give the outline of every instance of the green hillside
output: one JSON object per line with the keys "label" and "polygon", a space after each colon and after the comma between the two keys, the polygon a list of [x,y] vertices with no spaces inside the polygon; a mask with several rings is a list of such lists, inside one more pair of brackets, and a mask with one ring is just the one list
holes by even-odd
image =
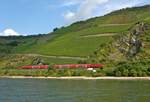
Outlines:
{"label": "green hillside", "polygon": [[124,32],[123,32],[119,35],[114,36],[114,37],[113,41],[109,44],[105,44],[96,49],[89,57],[87,61],[89,63],[101,63],[105,64],[105,68],[106,72],[108,72],[109,75],[122,76],[149,76],[150,74],[150,33],[150,23],[144,22],[136,22],[128,31]]}
{"label": "green hillside", "polygon": [[[125,36],[130,37],[130,30],[134,27],[137,22],[144,22],[144,25],[150,25],[150,5],[146,5],[146,6],[130,8],[115,11],[106,15],[99,17],[92,18],[87,20],[74,23],[68,26],[55,29],[54,31],[48,34],[42,34],[29,36],[7,37],[0,37],[0,68],[2,69],[6,67],[14,67],[15,68],[19,66],[24,65],[39,64],[38,61],[43,64],[55,64],[76,63],[103,63],[107,65],[105,69],[111,71],[109,70],[114,69],[115,65],[118,66],[119,61],[124,61],[128,60],[124,55],[119,52],[117,48],[113,46],[117,44],[117,41]],[[139,64],[141,67],[141,63],[145,63],[146,67],[149,62],[148,58],[150,58],[149,31],[150,30],[146,30],[143,34],[145,35],[141,39],[143,40],[144,44],[143,52],[140,52],[138,56],[143,56],[135,58],[133,63],[139,63],[138,60],[146,59]]]}
{"label": "green hillside", "polygon": [[[92,53],[92,52],[102,44],[106,43],[110,43],[112,40],[112,36],[128,30],[135,22],[140,21],[150,21],[149,16],[150,18],[150,6],[146,6],[142,7],[139,7],[123,9],[118,11],[113,12],[107,15],[100,17],[93,18],[88,20],[75,23],[67,27],[63,27],[59,29],[52,33],[56,36],[51,40],[46,37],[46,42],[45,39],[40,37],[32,39],[33,40],[29,39],[28,40],[27,42],[15,47],[14,52],[17,53],[36,53],[44,55],[64,56],[81,56],[85,57]],[[86,36],[88,35],[98,35],[100,36]],[[101,33],[102,35],[101,37],[100,35]]]}

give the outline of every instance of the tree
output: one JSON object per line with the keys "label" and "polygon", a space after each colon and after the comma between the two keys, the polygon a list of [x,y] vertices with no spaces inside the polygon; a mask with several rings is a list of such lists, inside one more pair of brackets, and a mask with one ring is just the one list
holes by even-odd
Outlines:
{"label": "tree", "polygon": [[53,32],[57,31],[59,28],[58,29],[57,27],[53,29]]}

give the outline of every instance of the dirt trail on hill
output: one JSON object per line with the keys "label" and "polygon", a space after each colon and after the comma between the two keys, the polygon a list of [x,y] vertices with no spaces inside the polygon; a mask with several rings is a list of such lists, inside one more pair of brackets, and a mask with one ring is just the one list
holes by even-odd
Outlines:
{"label": "dirt trail on hill", "polygon": [[[102,33],[100,34],[90,34],[83,36],[85,35],[81,35],[81,37],[96,37],[109,36],[113,36],[119,33]],[[115,26],[119,26],[130,25],[128,24],[102,24],[97,26],[102,27]]]}
{"label": "dirt trail on hill", "polygon": [[102,24],[97,26],[102,27],[113,26],[119,26],[130,25],[128,24]]}
{"label": "dirt trail on hill", "polygon": [[84,37],[98,37],[109,36],[113,36],[119,33],[103,33],[101,34],[92,34],[94,35],[90,34],[92,35],[81,36]]}
{"label": "dirt trail on hill", "polygon": [[68,59],[79,60],[83,60],[87,59],[83,57],[79,57],[65,56],[51,56],[47,55],[33,54],[12,54],[15,55],[22,55],[27,56],[38,57],[42,57],[53,58],[64,59]]}

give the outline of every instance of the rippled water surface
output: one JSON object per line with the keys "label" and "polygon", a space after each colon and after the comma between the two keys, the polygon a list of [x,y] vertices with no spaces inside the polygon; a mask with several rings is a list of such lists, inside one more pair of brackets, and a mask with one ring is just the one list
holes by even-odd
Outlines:
{"label": "rippled water surface", "polygon": [[146,81],[137,80],[131,81],[105,80],[63,80],[43,79],[0,79],[0,102],[150,102],[150,81]]}

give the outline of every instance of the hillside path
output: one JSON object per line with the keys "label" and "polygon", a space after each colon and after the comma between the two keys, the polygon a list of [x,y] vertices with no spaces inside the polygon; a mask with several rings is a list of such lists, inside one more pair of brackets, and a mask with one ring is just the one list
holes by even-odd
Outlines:
{"label": "hillside path", "polygon": [[12,54],[15,55],[21,55],[28,56],[37,57],[41,57],[54,58],[63,59],[67,59],[80,60],[85,60],[87,58],[83,57],[79,57],[67,56],[51,56],[47,55],[35,54]]}
{"label": "hillside path", "polygon": [[90,34],[92,35],[81,36],[84,37],[98,37],[109,36],[113,36],[119,33],[103,33],[101,34],[92,34],[94,35]]}
{"label": "hillside path", "polygon": [[129,23],[125,24],[103,24],[99,25],[99,27],[103,27],[112,26],[120,26],[129,25]]}

